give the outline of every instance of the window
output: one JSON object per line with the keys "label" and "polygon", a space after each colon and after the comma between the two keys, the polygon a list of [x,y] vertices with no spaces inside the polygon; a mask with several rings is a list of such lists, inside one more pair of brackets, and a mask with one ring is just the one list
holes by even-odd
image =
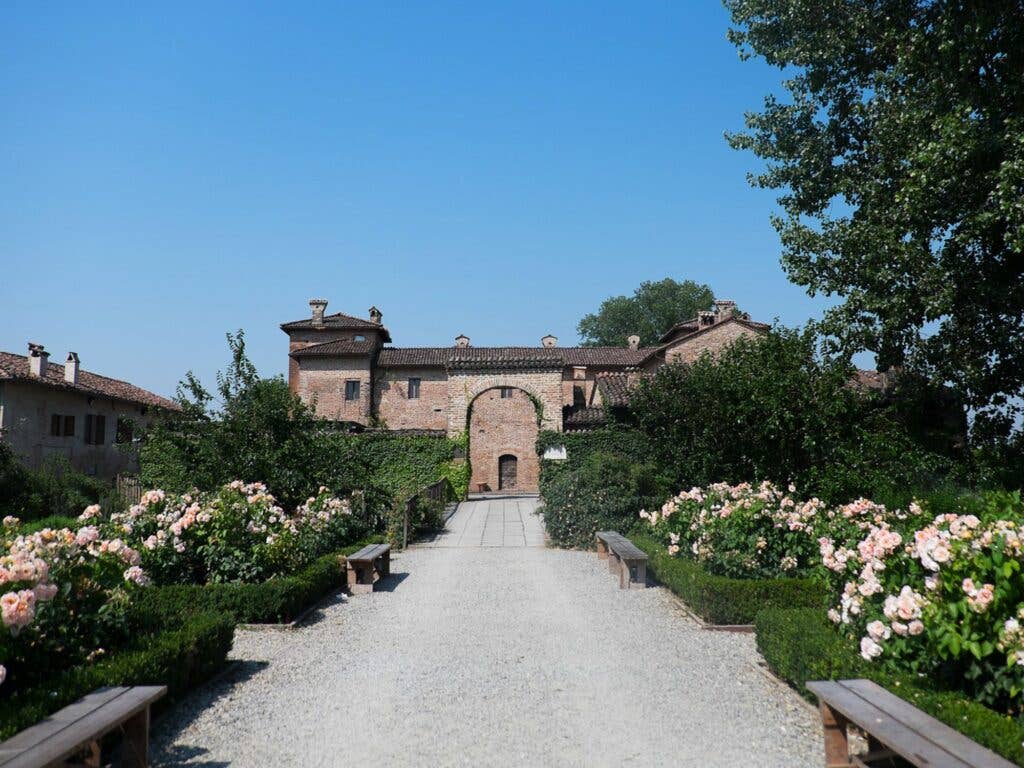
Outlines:
{"label": "window", "polygon": [[420,392],[421,378],[409,378],[408,383],[408,399],[418,399],[420,396]]}
{"label": "window", "polygon": [[116,429],[115,442],[118,444],[128,444],[133,441],[134,433],[134,425],[131,419],[119,417],[116,423]]}
{"label": "window", "polygon": [[573,407],[584,407],[586,403],[585,392],[583,387],[578,385],[573,387]]}
{"label": "window", "polygon": [[509,387],[500,387],[500,395],[501,399],[509,399],[513,397],[513,388]]}
{"label": "window", "polygon": [[360,394],[360,382],[357,380],[346,381],[345,390],[345,401],[354,401],[359,400]]}
{"label": "window", "polygon": [[66,415],[55,414],[51,415],[50,435],[54,437],[66,437],[74,435],[75,417],[72,415]]}
{"label": "window", "polygon": [[366,340],[366,336],[361,334],[357,334],[353,336],[353,340],[357,342],[362,342]]}
{"label": "window", "polygon": [[102,445],[105,441],[105,416],[96,414],[87,414],[85,421],[85,429],[84,442],[88,445]]}

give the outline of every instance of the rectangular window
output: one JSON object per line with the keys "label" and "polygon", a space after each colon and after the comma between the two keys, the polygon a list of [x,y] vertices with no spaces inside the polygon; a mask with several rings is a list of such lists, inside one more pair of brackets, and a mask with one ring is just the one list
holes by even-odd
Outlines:
{"label": "rectangular window", "polygon": [[122,445],[131,443],[133,439],[133,423],[130,419],[118,417],[116,424],[116,431],[115,442]]}
{"label": "rectangular window", "polygon": [[500,387],[500,395],[501,399],[508,399],[513,397],[513,388],[509,387]]}
{"label": "rectangular window", "polygon": [[359,400],[360,394],[360,382],[357,380],[346,381],[345,392],[345,401],[354,401]]}
{"label": "rectangular window", "polygon": [[65,415],[63,423],[63,435],[66,437],[72,437],[75,433],[75,415]]}
{"label": "rectangular window", "polygon": [[418,399],[420,396],[420,392],[421,378],[409,378],[408,383],[408,399]]}
{"label": "rectangular window", "polygon": [[105,415],[91,414],[87,414],[85,422],[85,431],[84,442],[88,445],[102,445],[105,441]]}
{"label": "rectangular window", "polygon": [[50,436],[58,437],[61,436],[62,426],[62,416],[54,413],[51,417]]}

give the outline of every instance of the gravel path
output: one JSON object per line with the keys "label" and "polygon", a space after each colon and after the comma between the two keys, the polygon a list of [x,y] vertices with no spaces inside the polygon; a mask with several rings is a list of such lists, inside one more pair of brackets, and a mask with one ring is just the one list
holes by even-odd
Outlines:
{"label": "gravel path", "polygon": [[232,657],[241,661],[228,675],[190,695],[154,726],[153,747],[155,765],[224,766],[332,766],[365,762],[389,766],[490,765],[543,766],[640,765],[806,767],[822,765],[821,734],[816,716],[793,692],[760,673],[752,636],[700,630],[663,588],[620,592],[616,580],[592,553],[526,547],[464,546],[414,549],[394,557],[386,591],[333,601],[307,626],[295,631],[238,631]]}

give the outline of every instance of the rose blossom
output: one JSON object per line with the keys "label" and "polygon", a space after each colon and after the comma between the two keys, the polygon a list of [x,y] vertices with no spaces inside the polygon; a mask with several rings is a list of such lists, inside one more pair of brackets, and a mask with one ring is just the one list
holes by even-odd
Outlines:
{"label": "rose blossom", "polygon": [[868,636],[864,636],[861,640],[860,646],[861,650],[861,654],[864,659],[870,661],[873,659],[878,657],[883,651],[882,647],[878,643]]}
{"label": "rose blossom", "polygon": [[908,630],[911,636],[915,636],[919,635],[924,632],[924,627],[923,623],[919,620],[915,620],[910,622],[908,626]]}

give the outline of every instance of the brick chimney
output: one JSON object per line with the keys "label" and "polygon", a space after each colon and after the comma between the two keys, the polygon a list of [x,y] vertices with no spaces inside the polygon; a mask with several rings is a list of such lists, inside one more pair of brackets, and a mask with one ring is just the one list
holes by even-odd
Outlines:
{"label": "brick chimney", "polygon": [[47,371],[49,353],[46,352],[43,345],[36,343],[28,342],[29,362],[29,371],[30,375],[41,378],[45,378]]}
{"label": "brick chimney", "polygon": [[558,338],[550,334],[543,336],[541,342],[542,346],[546,348],[550,348],[557,347]]}
{"label": "brick chimney", "polygon": [[74,384],[78,384],[79,364],[79,358],[76,352],[72,351],[68,354],[64,368],[64,379],[67,383]]}
{"label": "brick chimney", "polygon": [[379,326],[382,322],[382,313],[377,307],[373,306],[369,309],[369,316],[371,321]]}
{"label": "brick chimney", "polygon": [[312,311],[312,325],[315,327],[320,328],[324,326],[324,315],[326,307],[329,302],[325,299],[310,299],[309,304]]}
{"label": "brick chimney", "polygon": [[470,346],[470,338],[463,334],[461,334],[455,338],[455,347],[465,348]]}
{"label": "brick chimney", "polygon": [[627,337],[627,344],[629,349],[634,350],[639,349],[640,339],[639,335],[634,334]]}
{"label": "brick chimney", "polygon": [[715,322],[719,322],[732,317],[735,311],[736,302],[729,300],[714,300],[714,308]]}
{"label": "brick chimney", "polygon": [[698,312],[698,327],[703,328],[712,325],[716,322],[716,314],[714,311],[706,310],[702,310]]}

